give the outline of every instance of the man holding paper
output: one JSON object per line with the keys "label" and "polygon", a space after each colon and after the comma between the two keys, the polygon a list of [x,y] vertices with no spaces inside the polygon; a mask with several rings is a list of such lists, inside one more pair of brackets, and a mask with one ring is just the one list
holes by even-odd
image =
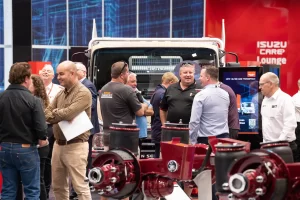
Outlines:
{"label": "man holding paper", "polygon": [[53,191],[56,199],[63,200],[69,200],[69,174],[72,180],[72,184],[78,196],[79,200],[90,200],[91,196],[89,186],[86,177],[86,171],[88,152],[88,141],[90,134],[90,130],[92,126],[90,121],[92,100],[90,91],[78,81],[76,65],[70,61],[64,61],[58,65],[57,71],[58,75],[58,80],[65,89],[57,94],[57,95],[49,107],[45,111],[47,121],[53,124],[53,129],[55,140],[52,156],[52,179]]}
{"label": "man holding paper", "polygon": [[[78,62],[75,63],[75,64],[77,68],[77,77],[80,82],[85,86],[88,88],[91,93],[92,97],[91,117],[91,120],[93,127],[90,131],[91,131],[91,135],[89,137],[89,142],[88,140],[89,146],[88,159],[88,163],[86,172],[86,176],[88,176],[89,171],[92,167],[92,149],[93,137],[95,133],[99,133],[100,131],[98,119],[97,108],[97,91],[95,86],[91,81],[86,78],[86,74],[87,72],[86,68],[82,63]],[[70,199],[76,199],[77,195],[72,186],[71,185],[71,190]]]}

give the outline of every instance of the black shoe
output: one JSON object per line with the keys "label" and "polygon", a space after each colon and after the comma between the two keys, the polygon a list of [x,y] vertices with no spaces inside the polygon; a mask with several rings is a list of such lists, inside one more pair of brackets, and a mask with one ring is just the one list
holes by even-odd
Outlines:
{"label": "black shoe", "polygon": [[74,192],[73,191],[69,197],[70,200],[77,200],[78,198],[78,197],[77,193]]}

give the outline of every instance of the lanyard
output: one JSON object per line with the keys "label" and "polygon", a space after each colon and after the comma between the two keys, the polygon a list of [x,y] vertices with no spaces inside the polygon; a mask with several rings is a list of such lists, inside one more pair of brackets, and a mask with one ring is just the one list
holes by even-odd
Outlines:
{"label": "lanyard", "polygon": [[51,92],[53,87],[53,83],[50,84],[52,84],[50,89],[47,95],[48,96],[49,96]]}

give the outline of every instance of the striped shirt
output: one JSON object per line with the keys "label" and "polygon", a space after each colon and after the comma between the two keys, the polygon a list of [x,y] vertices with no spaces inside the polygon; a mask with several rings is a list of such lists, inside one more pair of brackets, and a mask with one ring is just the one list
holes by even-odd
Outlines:
{"label": "striped shirt", "polygon": [[[86,112],[89,117],[91,117],[91,113],[92,97],[90,91],[82,84],[79,82],[75,84],[68,90],[66,88],[58,93],[56,97],[51,104],[45,111],[46,119],[49,123],[53,124],[53,130],[54,136],[56,140],[66,140],[66,139],[57,123],[61,121],[70,121],[74,119],[77,115],[84,111]],[[76,139],[82,139],[87,142],[90,135],[90,131],[87,131],[76,137]]]}

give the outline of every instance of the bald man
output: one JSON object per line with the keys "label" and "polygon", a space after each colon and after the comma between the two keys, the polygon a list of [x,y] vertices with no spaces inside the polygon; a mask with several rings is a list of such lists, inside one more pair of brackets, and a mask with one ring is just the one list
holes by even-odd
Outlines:
{"label": "bald man", "polygon": [[79,200],[91,200],[91,195],[86,175],[86,170],[89,144],[88,141],[90,135],[90,131],[87,131],[76,137],[68,141],[66,139],[57,122],[68,121],[71,123],[74,118],[82,112],[85,112],[91,118],[91,113],[92,97],[90,92],[84,85],[79,82],[77,75],[77,69],[75,63],[68,61],[64,61],[58,65],[57,71],[58,75],[58,81],[65,89],[58,93],[56,97],[51,104],[45,111],[47,121],[53,125],[53,129],[55,140],[52,156],[52,185],[55,198],[61,200],[69,200],[69,175],[71,178],[72,184],[78,196]]}
{"label": "bald man", "polygon": [[292,97],[286,93],[281,90],[279,86],[279,79],[277,75],[271,72],[267,72],[260,77],[259,86],[261,92],[264,97],[261,108],[262,124],[263,142],[273,142],[277,141],[284,140],[288,141],[293,152],[294,160],[295,160],[297,152],[297,145],[295,141],[296,140],[295,129],[297,125],[295,113],[295,108]]}
{"label": "bald man", "polygon": [[[89,171],[92,167],[92,143],[94,134],[100,132],[99,121],[98,123],[97,104],[97,91],[95,86],[91,81],[86,78],[86,70],[87,72],[85,65],[79,62],[77,62],[76,64],[75,62],[77,69],[77,77],[80,82],[85,86],[88,88],[91,93],[92,97],[91,117],[91,121],[93,125],[93,129],[91,129],[91,134],[89,137],[89,145],[88,162],[86,174],[87,177]],[[72,186],[71,190],[70,199],[76,199],[77,197],[77,195]]]}

